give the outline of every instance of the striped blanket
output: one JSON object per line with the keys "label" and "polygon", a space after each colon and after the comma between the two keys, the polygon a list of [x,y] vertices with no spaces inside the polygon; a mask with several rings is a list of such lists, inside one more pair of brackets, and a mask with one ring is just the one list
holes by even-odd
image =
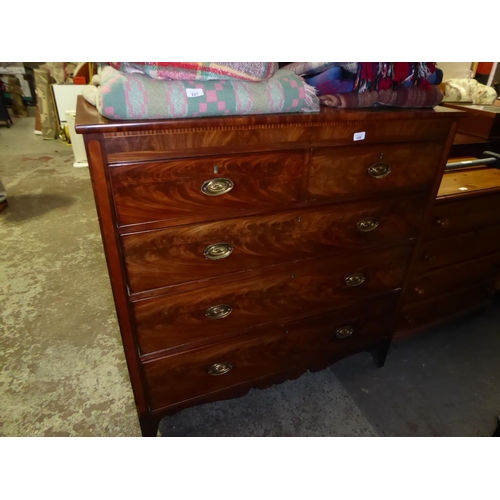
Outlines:
{"label": "striped blanket", "polygon": [[110,66],[104,66],[99,73],[100,86],[87,86],[83,92],[84,98],[97,107],[98,111],[107,118],[120,120],[178,118],[278,113],[319,112],[319,100],[313,87],[307,85],[302,78],[284,69],[279,70],[270,78],[261,82],[247,82],[239,80],[180,81],[174,80],[156,80],[148,76],[123,73]]}

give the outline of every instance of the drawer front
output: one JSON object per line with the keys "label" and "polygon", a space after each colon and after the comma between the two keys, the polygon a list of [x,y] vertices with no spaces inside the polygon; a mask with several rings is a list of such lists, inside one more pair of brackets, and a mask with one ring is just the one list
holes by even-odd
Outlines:
{"label": "drawer front", "polygon": [[308,191],[308,199],[317,200],[361,193],[373,193],[417,186],[425,187],[431,183],[439,166],[440,157],[443,147],[441,143],[426,143],[366,146],[329,148],[313,150]]}
{"label": "drawer front", "polygon": [[500,226],[497,226],[463,234],[460,234],[437,240],[426,242],[420,245],[415,272],[418,274],[426,273],[440,268],[483,257],[500,251]]}
{"label": "drawer front", "polygon": [[431,217],[426,227],[424,235],[424,240],[431,240],[495,225],[500,224],[500,193],[483,196],[458,200],[453,202],[443,203],[438,203],[434,206]]}
{"label": "drawer front", "polygon": [[213,285],[193,291],[134,302],[137,331],[141,352],[148,353],[175,346],[181,346],[190,342],[209,339],[219,335],[238,332],[264,324],[292,319],[339,308],[361,299],[400,288],[412,247],[408,246],[338,259],[333,258],[319,259],[310,264],[298,263],[295,268],[285,271],[276,271],[220,285]]}
{"label": "drawer front", "polygon": [[355,352],[389,335],[393,325],[396,302],[394,296],[382,300],[370,301],[363,305],[340,310],[330,314],[284,325],[280,325],[210,346],[171,356],[144,364],[151,409],[157,409],[199,396],[224,389],[303,364],[312,358],[321,359],[337,354]]}
{"label": "drawer front", "polygon": [[110,167],[109,169],[118,221],[121,226],[139,223],[179,218],[206,213],[208,218],[214,213],[225,212],[229,210],[245,210],[286,205],[300,200],[304,174],[305,152],[292,152],[198,158]]}
{"label": "drawer front", "polygon": [[399,332],[425,326],[439,320],[456,315],[488,302],[492,298],[493,290],[493,280],[490,282],[482,283],[469,287],[456,290],[453,292],[424,301],[403,307],[397,325],[397,331]]}
{"label": "drawer front", "polygon": [[425,275],[415,277],[410,284],[406,293],[404,302],[407,304],[429,299],[440,294],[451,292],[459,288],[477,283],[485,280],[489,278],[493,279],[500,274],[500,252],[486,257],[466,262],[440,269]]}
{"label": "drawer front", "polygon": [[340,204],[326,207],[262,216],[256,216],[127,235],[122,238],[124,255],[131,292],[138,292],[178,283],[214,277],[224,274],[278,264],[284,262],[337,253],[351,253],[360,249],[383,245],[387,246],[410,240],[417,235],[424,206],[423,199],[419,194],[408,197]]}

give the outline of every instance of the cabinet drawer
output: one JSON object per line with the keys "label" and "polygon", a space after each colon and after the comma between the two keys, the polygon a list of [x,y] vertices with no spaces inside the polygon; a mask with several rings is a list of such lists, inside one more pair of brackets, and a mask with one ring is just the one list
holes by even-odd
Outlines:
{"label": "cabinet drawer", "polygon": [[111,167],[109,169],[118,221],[121,226],[125,225],[186,217],[206,213],[208,218],[214,213],[279,206],[299,201],[302,187],[302,178],[304,174],[305,152],[289,152],[197,158],[157,162],[153,162]]}
{"label": "cabinet drawer", "polygon": [[408,304],[428,299],[441,294],[453,291],[458,288],[474,284],[485,280],[489,278],[492,279],[500,274],[500,252],[486,257],[466,262],[440,269],[425,275],[415,277],[410,284],[406,293],[404,303]]}
{"label": "cabinet drawer", "polygon": [[364,248],[384,245],[388,246],[410,240],[417,235],[424,204],[420,194],[402,198],[379,199],[269,215],[241,218],[127,235],[122,238],[124,256],[131,292],[133,293],[193,280],[209,278],[242,270],[274,265],[284,262],[337,253],[350,253]]}
{"label": "cabinet drawer", "polygon": [[443,145],[439,143],[430,142],[428,143],[398,144],[369,146],[361,146],[315,149],[312,154],[308,193],[308,199],[315,200],[362,193],[373,193],[402,188],[427,186],[433,179],[438,168]]}
{"label": "cabinet drawer", "polygon": [[415,272],[421,274],[437,269],[493,254],[500,251],[500,225],[476,231],[460,234],[437,240],[428,241],[420,245]]}
{"label": "cabinet drawer", "polygon": [[497,193],[478,197],[463,198],[453,202],[438,203],[434,206],[430,220],[426,227],[424,235],[424,240],[431,240],[495,225],[500,224],[500,193]]}
{"label": "cabinet drawer", "polygon": [[441,295],[432,299],[409,305],[403,307],[398,321],[397,332],[423,327],[436,321],[457,315],[472,309],[488,302],[492,298],[493,292],[493,280],[468,287],[459,289],[447,294]]}
{"label": "cabinet drawer", "polygon": [[363,349],[390,334],[396,302],[394,296],[381,300],[369,301],[361,307],[357,306],[341,310],[325,315],[284,325],[279,325],[210,346],[171,356],[144,364],[151,409],[157,409],[186,400],[257,379],[264,376],[306,363],[311,358],[319,359]]}
{"label": "cabinet drawer", "polygon": [[287,320],[339,308],[366,297],[400,288],[412,246],[398,248],[336,259],[332,257],[305,264],[300,262],[287,271],[270,271],[257,276],[220,285],[214,285],[187,292],[138,301],[134,303],[137,331],[141,352],[148,353],[175,346],[179,346],[219,335],[242,331],[263,324]]}

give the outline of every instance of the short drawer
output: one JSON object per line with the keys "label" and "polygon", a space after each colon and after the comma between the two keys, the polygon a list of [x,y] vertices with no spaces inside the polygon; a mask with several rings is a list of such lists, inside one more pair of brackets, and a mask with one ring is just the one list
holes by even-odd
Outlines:
{"label": "short drawer", "polygon": [[312,154],[308,192],[308,200],[318,200],[362,193],[373,193],[385,191],[416,187],[425,187],[431,183],[438,168],[443,147],[442,143],[431,142],[406,144],[382,144],[374,146],[361,146],[315,149]]}
{"label": "short drawer", "polygon": [[240,218],[209,223],[196,224],[122,236],[123,251],[131,292],[138,292],[184,282],[208,278],[239,271],[274,265],[284,262],[338,253],[349,253],[370,247],[395,245],[410,240],[417,235],[423,213],[424,201],[421,195],[407,196],[339,204],[319,208],[299,210],[270,215]]}
{"label": "short drawer", "polygon": [[108,167],[119,225],[125,225],[171,219],[203,214],[210,218],[211,214],[233,210],[258,209],[284,205],[299,201],[302,189],[305,160],[305,153],[301,151],[292,151],[263,154],[254,154],[197,158],[154,162]]}
{"label": "short drawer", "polygon": [[466,195],[462,198],[452,202],[439,202],[435,204],[424,234],[424,240],[431,240],[496,225],[500,225],[500,193],[480,196],[468,197]]}
{"label": "short drawer", "polygon": [[398,321],[397,328],[398,332],[419,328],[447,318],[459,315],[487,303],[492,299],[494,280],[492,280],[471,286],[457,289],[452,292],[423,301],[409,305],[403,307]]}
{"label": "short drawer", "polygon": [[197,290],[137,301],[133,305],[135,312],[139,345],[142,353],[148,353],[176,346],[182,346],[191,342],[210,339],[220,335],[242,331],[273,322],[297,319],[301,317],[340,308],[358,300],[400,288],[402,283],[412,246],[408,246],[346,257],[317,259],[313,264],[300,262],[287,271],[269,271],[253,277],[219,285],[208,286]]}
{"label": "short drawer", "polygon": [[411,282],[405,295],[404,303],[408,304],[421,301],[426,300],[441,294],[451,292],[459,288],[481,282],[489,278],[493,279],[500,274],[500,252],[486,257],[443,268],[422,276],[416,276]]}
{"label": "short drawer", "polygon": [[171,356],[158,360],[145,363],[144,368],[151,409],[157,409],[254,380],[289,368],[307,363],[309,359],[322,359],[333,356],[347,354],[361,350],[390,335],[393,326],[396,302],[394,296],[381,300],[369,301],[360,306],[352,307],[321,316],[284,325],[279,325],[210,346]]}
{"label": "short drawer", "polygon": [[436,240],[424,242],[419,247],[415,271],[418,275],[429,272],[433,270],[487,256],[488,255],[500,252],[500,226],[495,226],[475,231],[456,235]]}

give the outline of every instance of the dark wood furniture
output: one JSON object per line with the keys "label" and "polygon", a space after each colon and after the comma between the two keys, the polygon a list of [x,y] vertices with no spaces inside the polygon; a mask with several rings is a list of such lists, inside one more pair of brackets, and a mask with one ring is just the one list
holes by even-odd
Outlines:
{"label": "dark wood furniture", "polygon": [[410,282],[404,296],[404,304],[398,324],[398,335],[406,334],[490,305],[500,270],[500,170],[492,167],[474,167],[445,171],[422,241],[417,251],[417,258]]}
{"label": "dark wood furniture", "polygon": [[[84,136],[106,257],[125,351],[143,434],[156,435],[159,420],[165,415],[196,404],[243,395],[252,387],[263,388],[298,376],[307,370],[319,370],[348,354],[371,350],[377,363],[384,364],[417,243],[434,200],[454,136],[459,112],[444,108],[410,111],[380,110],[345,111],[324,108],[318,114],[290,114],[128,122],[108,121],[79,97],[75,130]],[[364,140],[354,140],[358,132],[364,132]]]}

